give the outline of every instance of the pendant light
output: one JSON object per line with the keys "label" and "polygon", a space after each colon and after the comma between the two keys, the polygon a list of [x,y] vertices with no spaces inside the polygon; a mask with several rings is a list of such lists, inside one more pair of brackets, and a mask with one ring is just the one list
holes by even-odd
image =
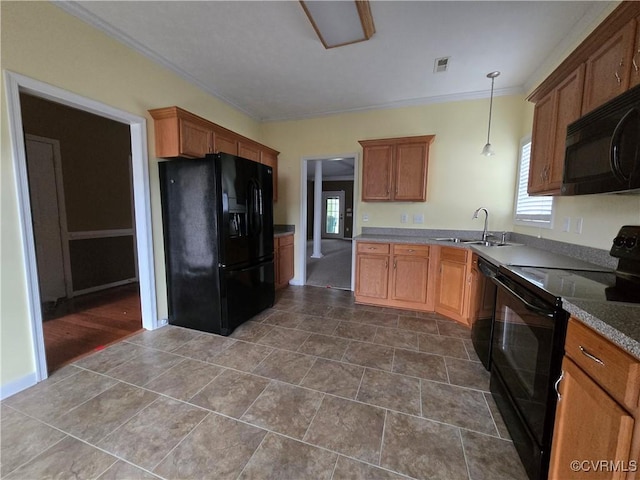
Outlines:
{"label": "pendant light", "polygon": [[489,157],[495,154],[490,143],[490,135],[492,112],[492,107],[494,88],[494,82],[496,77],[500,75],[500,71],[494,71],[487,74],[487,78],[491,78],[491,85],[490,104],[488,125],[487,142],[482,150],[482,155]]}

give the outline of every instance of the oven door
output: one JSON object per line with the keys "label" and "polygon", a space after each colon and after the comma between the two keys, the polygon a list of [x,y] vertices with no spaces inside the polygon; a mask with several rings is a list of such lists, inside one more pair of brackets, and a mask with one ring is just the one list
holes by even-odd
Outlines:
{"label": "oven door", "polygon": [[495,280],[497,288],[492,351],[491,390],[530,478],[546,478],[556,402],[552,383],[559,374],[566,328],[567,314],[562,309],[547,303],[527,288],[499,273]]}

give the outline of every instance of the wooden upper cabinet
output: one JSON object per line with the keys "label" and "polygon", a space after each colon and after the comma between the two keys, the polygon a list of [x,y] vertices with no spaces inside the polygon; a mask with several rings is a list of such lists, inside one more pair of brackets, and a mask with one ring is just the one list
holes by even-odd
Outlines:
{"label": "wooden upper cabinet", "polygon": [[226,153],[234,155],[238,155],[238,140],[235,136],[231,135],[226,132],[219,132],[214,132],[214,140],[213,144],[215,153]]}
{"label": "wooden upper cabinet", "polygon": [[273,170],[273,200],[277,201],[277,159],[279,152],[180,108],[175,106],[150,110],[148,111],[154,120],[155,144],[155,155],[160,158],[201,158],[210,153],[226,153],[243,157],[253,161],[271,166]]}
{"label": "wooden upper cabinet", "polygon": [[635,18],[636,28],[636,34],[633,49],[633,54],[631,68],[630,83],[629,87],[631,88],[640,84],[640,16]]}
{"label": "wooden upper cabinet", "polygon": [[636,18],[627,23],[624,27],[611,36],[607,41],[588,58],[586,65],[584,96],[582,108],[583,115],[629,89],[636,32]]}
{"label": "wooden upper cabinet", "polygon": [[435,138],[435,135],[359,141],[363,148],[363,168],[362,201],[426,201],[426,191],[429,151],[429,147]]}
{"label": "wooden upper cabinet", "polygon": [[585,66],[582,65],[566,78],[551,92],[537,103],[534,112],[534,125],[533,129],[528,190],[529,194],[558,194],[561,188],[563,174],[567,126],[580,117],[584,79]]}
{"label": "wooden upper cabinet", "polygon": [[238,156],[249,159],[256,162],[260,162],[260,149],[255,145],[240,141],[238,143]]}

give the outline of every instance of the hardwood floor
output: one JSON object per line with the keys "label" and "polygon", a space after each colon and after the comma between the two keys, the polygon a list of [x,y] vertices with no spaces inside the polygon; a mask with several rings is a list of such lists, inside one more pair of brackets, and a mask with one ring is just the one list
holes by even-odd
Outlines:
{"label": "hardwood floor", "polygon": [[49,374],[67,364],[81,357],[141,330],[142,324],[139,291],[139,287],[136,283],[70,299],[43,311],[43,327],[47,362]]}

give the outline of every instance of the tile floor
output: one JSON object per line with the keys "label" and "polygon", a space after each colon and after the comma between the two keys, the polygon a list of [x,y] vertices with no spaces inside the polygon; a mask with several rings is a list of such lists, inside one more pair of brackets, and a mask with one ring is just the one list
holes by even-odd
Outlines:
{"label": "tile floor", "polygon": [[72,478],[126,479],[402,479],[527,479],[488,390],[488,376],[472,350],[467,329],[440,316],[354,305],[351,292],[313,287],[290,287],[279,293],[276,305],[236,330],[229,338],[171,326],[142,333],[69,365],[43,382],[1,402],[1,477],[8,479]]}

